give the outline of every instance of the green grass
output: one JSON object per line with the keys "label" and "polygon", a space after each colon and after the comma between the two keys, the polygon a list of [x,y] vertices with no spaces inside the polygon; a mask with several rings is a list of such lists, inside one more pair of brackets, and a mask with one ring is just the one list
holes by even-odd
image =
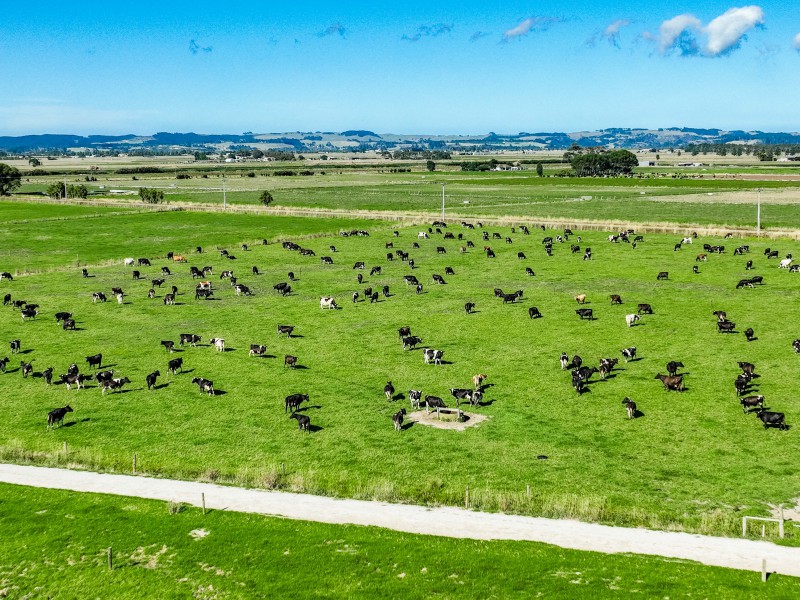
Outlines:
{"label": "green grass", "polygon": [[100,206],[81,206],[65,204],[49,204],[29,203],[17,201],[0,201],[0,222],[5,223],[32,220],[50,219],[48,220],[95,217],[107,215],[111,213],[132,211],[129,207],[115,205],[106,207]]}
{"label": "green grass", "polygon": [[[294,218],[262,215],[224,214],[207,214],[184,211],[126,213],[99,218],[43,221],[43,219],[7,224],[0,231],[0,268],[12,272],[22,272],[54,267],[86,265],[112,260],[121,262],[125,256],[142,257],[164,256],[169,250],[178,253],[194,253],[195,247],[210,245],[207,249],[213,252],[215,244],[237,247],[241,242],[260,243],[265,238],[272,240],[285,236],[314,235],[358,228],[385,225],[377,221],[363,221],[352,219],[313,218],[302,220]],[[42,218],[63,207],[47,205],[27,205],[31,215],[37,207]],[[6,209],[14,203],[0,204],[0,222],[8,220],[20,211]],[[213,227],[213,237],[208,234],[209,226]]]}
{"label": "green grass", "polygon": [[[215,275],[216,301],[195,302],[187,266],[173,266],[179,305],[169,307],[145,294],[164,261],[157,261],[138,283],[122,265],[93,269],[94,279],[81,279],[77,272],[57,272],[0,282],[0,292],[41,304],[41,318],[24,324],[9,308],[4,339],[20,338],[37,371],[52,365],[59,374],[91,353],[103,352],[105,363],[133,381],[125,393],[102,396],[97,388],[71,391],[11,372],[0,377],[5,416],[0,425],[0,450],[4,458],[127,470],[135,452],[143,471],[345,496],[399,501],[461,504],[468,485],[473,506],[486,509],[736,535],[742,514],[764,514],[767,503],[790,502],[800,485],[793,453],[795,431],[762,430],[754,415],[743,415],[732,387],[738,359],[755,362],[762,377],[756,381],[771,408],[786,412],[788,424],[796,424],[800,406],[793,384],[799,371],[791,345],[800,311],[797,276],[766,262],[760,251],[766,243],[751,241],[757,272],[767,283],[757,289],[733,291],[746,260],[729,252],[700,265],[701,275],[691,273],[699,243],[673,253],[674,236],[651,236],[634,251],[628,244],[609,245],[603,233],[585,233],[581,246],[592,245],[596,257],[590,263],[560,244],[547,259],[538,236],[514,235],[514,245],[493,241],[497,259],[484,258],[479,232],[456,229],[476,241],[476,250],[459,255],[459,241],[426,240],[414,251],[417,228],[403,229],[399,238],[373,231],[371,238],[320,238],[300,242],[318,255],[304,258],[277,245],[255,246],[232,262],[211,253],[190,257],[191,265],[233,268],[255,296],[239,297]],[[387,403],[381,390],[388,379],[403,393],[412,388],[449,399],[448,388],[468,386],[473,373],[488,373],[487,404],[477,410],[490,420],[462,433],[415,425],[400,435],[392,430],[390,415],[408,402]],[[638,346],[641,360],[621,365],[614,378],[591,385],[591,393],[578,397],[557,362],[561,351],[581,355],[590,366],[630,345]],[[230,351],[220,355],[207,346],[182,352],[188,373],[168,377],[161,339],[177,340],[180,332],[225,338]],[[296,391],[311,394],[307,412],[319,431],[302,436],[283,411],[283,397]],[[396,329],[406,324],[431,347],[445,350],[446,366],[424,365],[420,351],[402,351]],[[217,215],[195,214],[198,243],[210,248],[224,235],[244,234]],[[385,259],[387,241],[412,252],[427,293],[418,296],[402,282],[408,265]],[[653,377],[671,359],[686,363],[688,392],[667,394]],[[718,335],[711,311],[724,308],[739,328],[753,327],[759,339],[749,345],[742,335]],[[67,428],[45,432],[46,412],[68,402],[76,410]],[[353,291],[390,284],[393,296],[375,304],[349,302]],[[91,304],[90,294],[117,285],[127,291],[128,304]],[[623,319],[640,302],[651,303],[657,312],[629,330]],[[491,294],[494,287],[526,290],[522,304],[503,305]],[[573,296],[587,293],[598,320],[578,321]],[[282,299],[271,288],[291,270],[298,276],[294,295]],[[52,320],[53,312],[74,312],[81,331],[64,333]],[[354,261],[383,266],[384,273],[357,285]],[[189,381],[196,376],[211,378],[224,395],[206,398]],[[627,421],[621,399],[632,396],[646,416]],[[166,387],[148,393],[143,376],[157,368]],[[344,309],[321,312],[319,297],[334,294]],[[456,269],[445,286],[430,285],[431,273],[443,274],[446,264]],[[267,344],[269,358],[249,358],[247,350],[251,344]],[[293,324],[299,337],[277,339],[276,325]],[[284,369],[283,354],[297,355],[305,369]],[[335,243],[335,266],[323,267],[318,259]],[[527,306],[539,307],[545,318],[529,321]],[[622,294],[624,306],[608,306],[610,293]],[[478,314],[464,315],[465,301],[476,301]],[[308,221],[299,218],[289,231],[305,232]],[[120,251],[131,238],[139,245],[140,235],[120,235]],[[670,271],[670,282],[655,283],[656,272]],[[785,253],[794,250],[791,244],[771,242]],[[41,240],[37,251],[43,255],[52,242]],[[436,255],[435,247],[443,242],[449,253]],[[250,276],[250,266],[257,265],[264,275]],[[525,276],[526,265],[536,270],[535,278]],[[179,240],[181,231],[165,231]]]}
{"label": "green grass", "polygon": [[[203,515],[199,509],[187,508],[171,515],[167,503],[127,498],[0,485],[0,529],[13,533],[0,544],[0,588],[8,598],[41,597],[60,599],[95,597],[224,598],[286,597],[299,598],[531,598],[613,598],[623,597],[792,598],[798,595],[798,579],[773,575],[765,585],[757,573],[702,566],[695,563],[631,555],[613,555],[567,550],[538,543],[460,540],[405,534],[374,528],[319,524],[217,511]],[[113,571],[107,568],[107,547],[113,548]],[[201,529],[208,535],[196,540],[190,533]]]}

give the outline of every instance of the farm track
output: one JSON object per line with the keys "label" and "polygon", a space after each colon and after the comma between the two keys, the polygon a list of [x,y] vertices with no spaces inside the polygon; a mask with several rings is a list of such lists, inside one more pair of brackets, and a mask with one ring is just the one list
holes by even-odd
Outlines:
{"label": "farm track", "polygon": [[[186,211],[240,214],[254,214],[278,216],[383,220],[397,223],[401,226],[427,224],[442,217],[440,211],[346,210],[272,206],[267,208],[256,205],[238,205],[225,208],[216,203],[172,202],[167,206],[108,199],[104,200],[71,200],[69,204],[85,206],[123,206],[152,212]],[[500,226],[511,226],[525,224],[538,227],[542,225],[549,229],[571,228],[592,231],[614,231],[633,228],[637,233],[655,233],[689,235],[695,232],[702,236],[717,236],[729,233],[736,237],[755,237],[754,228],[711,224],[707,225],[636,221],[630,220],[599,220],[556,218],[532,215],[528,216],[514,215],[503,216],[487,215],[465,211],[462,207],[450,209],[455,212],[443,219],[450,224],[459,224],[464,220],[479,220],[487,225]],[[761,232],[761,237],[772,238],[800,239],[800,228],[771,228]],[[41,198],[25,201],[46,204],[61,204],[61,201]]]}
{"label": "farm track", "polygon": [[380,527],[408,533],[467,539],[534,541],[571,549],[609,553],[630,553],[696,561],[706,565],[753,571],[761,571],[762,559],[766,560],[768,572],[800,577],[800,548],[779,546],[768,542],[609,526],[569,520],[560,520],[478,512],[449,507],[429,507],[332,498],[312,495],[238,488],[205,483],[6,464],[0,464],[0,482],[35,487],[117,495],[158,500],[182,502],[196,506],[202,505],[201,494],[205,494],[205,506],[211,509],[278,516],[307,521]]}

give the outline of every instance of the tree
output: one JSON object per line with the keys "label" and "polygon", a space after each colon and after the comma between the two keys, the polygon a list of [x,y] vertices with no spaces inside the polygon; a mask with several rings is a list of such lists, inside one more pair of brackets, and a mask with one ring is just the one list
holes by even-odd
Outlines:
{"label": "tree", "polygon": [[38,158],[34,157],[30,157],[28,161],[29,165],[32,167],[36,167],[41,166],[41,162]]}
{"label": "tree", "polygon": [[273,202],[273,197],[270,192],[265,190],[266,191],[263,191],[259,197],[259,201],[260,201],[262,205],[267,206]]}
{"label": "tree", "polygon": [[63,182],[56,182],[49,185],[46,190],[47,195],[51,198],[55,199],[59,199],[64,197],[64,191],[65,187]]}
{"label": "tree", "polygon": [[19,170],[4,163],[0,163],[0,196],[9,195],[21,185],[21,176]]}
{"label": "tree", "polygon": [[573,169],[578,177],[595,176],[610,176],[629,175],[638,164],[638,160],[635,154],[626,150],[617,150],[609,152],[590,152],[573,156],[570,162]]}
{"label": "tree", "polygon": [[543,163],[539,162],[536,165],[536,172],[538,177],[543,177],[544,168],[543,167]]}
{"label": "tree", "polygon": [[144,187],[139,189],[139,195],[141,200],[147,203],[154,204],[161,203],[164,199],[164,195],[163,191]]}
{"label": "tree", "polygon": [[78,185],[69,185],[67,188],[67,197],[72,198],[79,198],[84,199],[88,197],[88,189],[85,185],[82,184]]}
{"label": "tree", "polygon": [[427,171],[432,172],[434,171],[436,166],[434,161],[432,160],[427,160],[426,163],[426,167]]}

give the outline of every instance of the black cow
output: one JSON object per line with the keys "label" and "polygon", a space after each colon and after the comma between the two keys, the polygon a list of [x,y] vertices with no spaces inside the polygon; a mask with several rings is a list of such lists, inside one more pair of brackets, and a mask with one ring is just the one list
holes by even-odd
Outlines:
{"label": "black cow", "polygon": [[684,364],[679,361],[671,361],[667,363],[666,368],[667,371],[670,376],[676,376],[678,368],[684,368]]}
{"label": "black cow", "polygon": [[373,303],[378,302],[379,298],[379,292],[375,291],[370,296],[370,303]]}
{"label": "black cow", "polygon": [[285,412],[288,411],[294,412],[298,409],[302,402],[310,400],[308,394],[291,394],[285,398]]}
{"label": "black cow", "polygon": [[23,378],[26,378],[33,373],[33,367],[32,362],[26,363],[23,361],[20,362],[20,367],[22,374]]}
{"label": "black cow", "polygon": [[85,359],[91,369],[93,367],[100,368],[102,364],[102,355],[100,352],[99,354],[88,356]]}
{"label": "black cow", "polygon": [[533,270],[529,267],[526,267],[526,274],[529,276],[535,276],[535,274]]}
{"label": "black cow", "polygon": [[157,370],[146,376],[146,383],[149,390],[154,387],[155,387],[157,378],[160,376],[160,372]]}
{"label": "black cow", "polygon": [[63,320],[62,326],[63,330],[75,330],[76,326],[75,320],[70,318]]}
{"label": "black cow", "polygon": [[152,279],[150,284],[154,287],[160,287],[164,284],[165,280],[163,279]]}
{"label": "black cow", "polygon": [[0,359],[0,372],[5,373],[6,371],[7,364],[8,364],[10,360],[8,357],[4,357],[6,358]]}
{"label": "black cow", "polygon": [[625,405],[629,420],[636,417],[637,407],[635,402],[630,399],[627,397],[621,402]]}
{"label": "black cow", "polygon": [[405,408],[401,408],[397,413],[393,414],[392,418],[393,420],[395,430],[398,431],[402,430],[403,421],[406,414]]}
{"label": "black cow", "polygon": [[174,350],[174,341],[168,340],[163,340],[159,343],[171,354]]}
{"label": "black cow", "polygon": [[411,275],[405,275],[404,278],[406,285],[419,285],[419,282],[415,276]]}
{"label": "black cow", "polygon": [[296,356],[290,355],[285,355],[284,360],[284,367],[288,366],[294,369],[297,365],[298,359]]}
{"label": "black cow", "polygon": [[659,272],[657,276],[657,280],[668,280],[668,272]]}
{"label": "black cow", "polygon": [[735,328],[735,323],[728,321],[717,321],[718,332],[723,333],[730,333],[734,332]]}
{"label": "black cow", "polygon": [[755,285],[755,284],[759,284],[759,285],[763,284],[763,276],[754,276],[750,278],[751,283]]}
{"label": "black cow", "polygon": [[411,335],[411,328],[408,326],[404,326],[398,329],[398,333],[400,338],[406,337]]}
{"label": "black cow", "polygon": [[134,270],[133,272],[132,270],[132,278],[135,280],[139,280],[141,276],[140,272],[138,270]]}
{"label": "black cow", "polygon": [[170,293],[165,295],[163,301],[164,305],[174,305],[175,301],[175,294]]}
{"label": "black cow", "polygon": [[54,368],[53,367],[49,367],[49,368],[43,370],[42,372],[42,376],[47,386],[51,385]]}
{"label": "black cow", "polygon": [[575,310],[576,314],[580,317],[581,320],[585,319],[594,320],[593,315],[593,310],[588,308],[582,308]]}
{"label": "black cow", "polygon": [[439,397],[430,395],[426,395],[425,398],[426,412],[429,412],[430,408],[446,408],[444,401]]}
{"label": "black cow", "polygon": [[35,319],[35,318],[38,313],[38,309],[34,308],[27,307],[21,310],[21,315],[23,322],[27,318]]}
{"label": "black cow", "polygon": [[57,425],[61,425],[66,414],[74,411],[68,404],[65,407],[59,408],[53,410],[48,413],[47,422],[47,427],[48,429],[52,428]]}
{"label": "black cow", "polygon": [[475,303],[471,302],[466,302],[468,303],[465,303],[464,307],[466,314],[470,314],[474,311],[475,307]]}
{"label": "black cow", "polygon": [[310,432],[310,419],[307,415],[299,413],[292,413],[289,418],[297,419],[299,430],[303,431]]}
{"label": "black cow", "polygon": [[69,319],[73,316],[72,313],[66,312],[59,312],[55,314],[55,318],[57,322],[60,322]]}
{"label": "black cow", "polygon": [[168,361],[168,369],[172,375],[175,375],[178,370],[182,371],[183,358],[178,358]]}
{"label": "black cow", "polygon": [[746,263],[745,270],[751,270],[753,267],[753,262],[752,260],[748,260]]}
{"label": "black cow", "polygon": [[100,385],[103,381],[113,379],[113,370],[108,370],[99,372],[95,375],[95,379]]}
{"label": "black cow", "polygon": [[451,388],[450,391],[451,395],[455,398],[458,406],[459,406],[461,401],[464,400],[472,404],[473,389],[467,389]]}
{"label": "black cow", "polygon": [[353,269],[365,269],[365,264],[363,261],[359,261],[354,264]]}
{"label": "black cow", "polygon": [[542,318],[542,315],[537,307],[530,307],[528,310],[530,320],[531,319],[538,318]]}
{"label": "black cow", "polygon": [[637,314],[641,315],[642,314],[653,314],[653,310],[650,304],[645,303],[641,303],[639,304],[638,305]]}
{"label": "black cow", "polygon": [[12,297],[10,293],[6,293],[8,294],[5,294],[3,300],[3,304],[4,306],[9,304],[11,301]]}
{"label": "black cow", "polygon": [[101,383],[102,388],[101,393],[103,396],[107,390],[112,392],[121,389],[123,385],[131,382],[126,376],[124,378],[105,380]]}
{"label": "black cow", "polygon": [[785,414],[777,412],[766,411],[762,408],[757,413],[758,418],[761,420],[765,429],[771,426],[775,426],[782,430],[787,430],[788,426],[784,422]]}
{"label": "black cow", "polygon": [[383,390],[387,398],[387,400],[392,400],[394,396],[395,390],[394,386],[393,386],[391,381],[388,381]]}
{"label": "black cow", "polygon": [[610,303],[613,305],[617,304],[621,305],[622,303],[621,296],[616,294],[612,294],[611,296],[610,294]]}
{"label": "black cow", "polygon": [[747,328],[744,332],[744,334],[748,342],[755,340],[754,331],[752,328]]}
{"label": "black cow", "polygon": [[10,341],[10,345],[11,353],[14,354],[20,352],[21,348],[21,341],[18,339]]}
{"label": "black cow", "polygon": [[432,277],[434,283],[441,284],[446,284],[446,283],[442,276],[437,274],[433,274]]}
{"label": "black cow", "polygon": [[382,288],[382,293],[384,297],[390,297],[389,285],[384,285]]}
{"label": "black cow", "polygon": [[139,258],[137,262],[138,267],[139,266],[151,266],[151,265],[150,261],[146,258]]}
{"label": "black cow", "polygon": [[405,350],[409,349],[414,349],[418,344],[422,343],[422,339],[416,336],[410,336],[402,338],[403,348]]}

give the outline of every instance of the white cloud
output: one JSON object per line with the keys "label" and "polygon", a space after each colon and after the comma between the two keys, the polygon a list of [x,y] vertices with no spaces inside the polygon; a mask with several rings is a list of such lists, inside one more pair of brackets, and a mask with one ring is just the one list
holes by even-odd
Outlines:
{"label": "white cloud", "polygon": [[538,16],[524,19],[519,24],[512,28],[505,31],[502,37],[502,41],[507,41],[524,36],[533,31],[545,31],[552,25],[559,22],[561,19],[554,17],[548,17]]}
{"label": "white cloud", "polygon": [[591,46],[595,46],[598,42],[603,39],[616,48],[620,48],[620,31],[624,28],[629,26],[632,22],[627,19],[617,19],[611,23],[604,29],[595,33],[586,43]]}
{"label": "white cloud", "polygon": [[764,24],[764,13],[760,6],[750,5],[748,6],[731,8],[705,25],[694,15],[686,13],[674,17],[665,21],[661,24],[657,38],[646,32],[643,37],[651,40],[656,39],[661,53],[666,54],[676,50],[683,55],[701,54],[710,57],[718,57],[738,48],[748,32]]}
{"label": "white cloud", "polygon": [[738,48],[742,40],[751,29],[764,23],[764,12],[760,7],[753,5],[739,8],[732,8],[714,19],[705,27],[705,32],[708,37],[705,51],[711,56],[718,56],[730,50]]}
{"label": "white cloud", "polygon": [[658,40],[660,52],[665,53],[677,45],[682,38],[689,38],[685,47],[688,50],[695,32],[700,30],[702,26],[701,21],[691,14],[682,14],[665,21],[660,25]]}
{"label": "white cloud", "polygon": [[792,46],[794,49],[800,51],[800,32],[793,37]]}

